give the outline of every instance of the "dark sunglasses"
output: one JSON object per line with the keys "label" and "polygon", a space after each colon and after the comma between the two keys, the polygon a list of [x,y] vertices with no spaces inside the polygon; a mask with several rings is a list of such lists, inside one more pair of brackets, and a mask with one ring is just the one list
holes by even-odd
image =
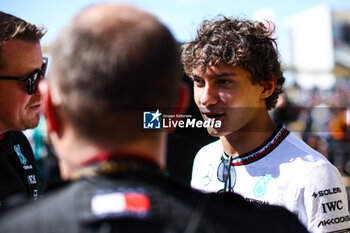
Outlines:
{"label": "dark sunglasses", "polygon": [[232,157],[230,156],[228,159],[224,160],[219,164],[217,172],[217,177],[219,181],[224,182],[224,188],[218,191],[218,193],[229,192],[233,192],[233,189],[236,183],[236,172],[234,166],[231,165],[232,161]]}
{"label": "dark sunglasses", "polygon": [[27,81],[28,83],[28,94],[31,95],[37,90],[39,82],[41,77],[45,77],[46,69],[47,69],[48,59],[49,58],[45,57],[44,56],[43,61],[41,68],[33,73],[27,77],[18,77],[4,76],[0,76],[0,80],[12,80]]}

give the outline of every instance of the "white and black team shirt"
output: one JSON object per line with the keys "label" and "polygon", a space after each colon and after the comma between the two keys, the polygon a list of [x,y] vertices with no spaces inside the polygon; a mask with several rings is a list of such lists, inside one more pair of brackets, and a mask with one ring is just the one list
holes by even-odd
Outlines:
{"label": "white and black team shirt", "polygon": [[[224,189],[233,191],[244,196],[247,200],[265,204],[270,204],[283,206],[296,214],[301,222],[307,227],[310,232],[350,232],[350,218],[346,191],[340,173],[325,157],[310,147],[295,135],[287,130],[284,126],[280,125],[276,130],[273,136],[257,149],[240,157],[232,158],[226,155],[219,140],[203,147],[196,155],[193,166],[191,185],[193,188],[207,192],[217,192]],[[222,177],[224,161],[227,165],[226,175]]]}

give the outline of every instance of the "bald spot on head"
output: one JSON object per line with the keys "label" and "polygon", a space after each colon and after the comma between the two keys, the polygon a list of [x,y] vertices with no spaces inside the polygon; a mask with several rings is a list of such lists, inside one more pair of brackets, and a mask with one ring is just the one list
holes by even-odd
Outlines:
{"label": "bald spot on head", "polygon": [[110,140],[115,143],[117,138],[123,141],[145,135],[142,131],[142,110],[146,109],[164,107],[171,107],[175,99],[180,76],[179,54],[177,43],[167,28],[163,25],[153,16],[146,12],[133,7],[121,4],[104,4],[89,7],[76,16],[72,21],[62,32],[53,45],[52,54],[52,63],[49,75],[49,79],[54,95],[55,102],[60,103],[67,118],[81,135],[102,141]]}
{"label": "bald spot on head", "polygon": [[104,33],[110,30],[115,30],[115,28],[119,28],[126,24],[144,24],[140,27],[144,27],[147,22],[150,26],[159,23],[153,16],[146,12],[128,5],[120,4],[103,4],[89,7],[76,16],[73,22],[80,25],[82,27],[86,27],[97,33]]}

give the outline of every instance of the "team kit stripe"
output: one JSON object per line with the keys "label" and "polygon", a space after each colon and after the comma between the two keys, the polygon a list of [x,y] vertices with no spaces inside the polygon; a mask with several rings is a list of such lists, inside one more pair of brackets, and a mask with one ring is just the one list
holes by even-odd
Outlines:
{"label": "team kit stripe", "polygon": [[[251,154],[241,156],[232,160],[231,166],[236,166],[245,165],[256,161],[264,157],[270,153],[272,151],[288,136],[289,132],[286,128],[285,126],[281,126],[280,130],[278,130],[270,141],[263,146],[263,148],[256,152],[250,153]],[[230,156],[223,152],[223,153],[222,159],[226,159]]]}

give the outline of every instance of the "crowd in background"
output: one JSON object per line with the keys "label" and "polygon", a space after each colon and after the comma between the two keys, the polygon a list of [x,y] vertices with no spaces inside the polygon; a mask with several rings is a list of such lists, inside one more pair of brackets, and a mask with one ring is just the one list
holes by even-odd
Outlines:
{"label": "crowd in background", "polygon": [[339,78],[334,87],[327,90],[321,90],[317,88],[311,89],[305,89],[295,84],[286,88],[285,92],[279,99],[277,108],[271,112],[275,121],[280,122],[286,125],[290,131],[292,131],[302,138],[305,142],[329,159],[339,170],[342,175],[350,175],[350,136],[348,130],[350,123],[350,119],[348,116],[350,109],[348,108],[350,101],[350,82],[345,78]]}

